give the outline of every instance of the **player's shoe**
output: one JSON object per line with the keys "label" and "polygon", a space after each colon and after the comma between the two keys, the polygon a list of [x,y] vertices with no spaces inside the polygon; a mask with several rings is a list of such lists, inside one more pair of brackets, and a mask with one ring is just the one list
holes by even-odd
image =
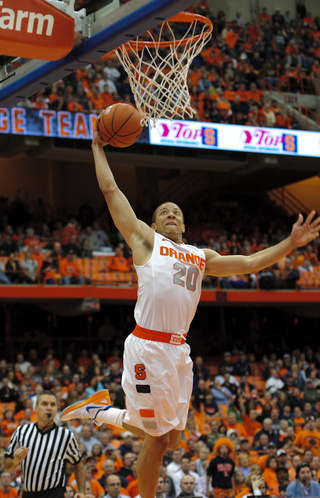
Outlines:
{"label": "player's shoe", "polygon": [[97,415],[103,411],[107,411],[108,409],[112,407],[108,390],[102,390],[95,393],[84,400],[73,404],[64,409],[59,418],[63,421],[67,421],[75,419],[82,419],[94,421],[98,425],[102,425],[102,422],[96,421]]}

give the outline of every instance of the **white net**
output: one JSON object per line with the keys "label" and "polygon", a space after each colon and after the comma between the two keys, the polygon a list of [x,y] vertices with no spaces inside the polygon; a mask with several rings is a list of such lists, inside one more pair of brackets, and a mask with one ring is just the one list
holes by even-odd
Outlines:
{"label": "white net", "polygon": [[[192,107],[188,88],[187,77],[190,66],[194,58],[199,54],[203,47],[211,37],[212,25],[206,18],[204,25],[201,16],[190,16],[186,13],[182,13],[161,24],[157,38],[148,30],[149,40],[136,40],[130,41],[118,48],[115,52],[127,73],[137,108],[141,115],[143,124],[147,126],[155,127],[157,120],[161,118],[174,119],[191,119],[196,112]],[[178,41],[176,38],[177,34],[173,29],[170,22],[180,22],[182,19],[190,24],[182,37]],[[171,40],[163,42],[162,38]]]}

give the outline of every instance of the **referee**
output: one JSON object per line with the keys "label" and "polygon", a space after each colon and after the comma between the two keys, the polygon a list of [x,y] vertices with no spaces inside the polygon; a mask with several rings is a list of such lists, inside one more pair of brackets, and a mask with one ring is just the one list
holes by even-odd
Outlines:
{"label": "referee", "polygon": [[58,427],[54,422],[58,407],[57,397],[50,391],[43,391],[37,397],[36,409],[38,416],[38,422],[19,426],[13,434],[8,448],[5,454],[5,470],[12,472],[19,464],[22,482],[22,498],[64,498],[64,488],[66,479],[65,470],[67,461],[73,465],[78,491],[74,498],[85,498],[85,473],[78,444],[72,432],[62,427]]}

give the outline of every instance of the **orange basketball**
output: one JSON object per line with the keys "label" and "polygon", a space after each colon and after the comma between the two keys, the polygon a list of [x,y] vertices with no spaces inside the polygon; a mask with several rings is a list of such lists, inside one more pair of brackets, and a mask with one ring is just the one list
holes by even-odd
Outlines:
{"label": "orange basketball", "polygon": [[122,148],[127,147],[135,143],[139,138],[142,132],[143,127],[141,124],[141,117],[139,113],[132,105],[124,103],[117,104],[114,104],[104,110],[99,119],[98,126],[102,140],[115,147]]}

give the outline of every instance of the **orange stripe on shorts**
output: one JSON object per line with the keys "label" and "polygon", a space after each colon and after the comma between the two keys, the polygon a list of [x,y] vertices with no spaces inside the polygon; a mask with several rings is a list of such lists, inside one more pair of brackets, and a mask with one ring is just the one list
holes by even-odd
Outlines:
{"label": "orange stripe on shorts", "polygon": [[154,418],[155,414],[154,415],[154,410],[144,409],[140,409],[140,416],[146,418]]}

